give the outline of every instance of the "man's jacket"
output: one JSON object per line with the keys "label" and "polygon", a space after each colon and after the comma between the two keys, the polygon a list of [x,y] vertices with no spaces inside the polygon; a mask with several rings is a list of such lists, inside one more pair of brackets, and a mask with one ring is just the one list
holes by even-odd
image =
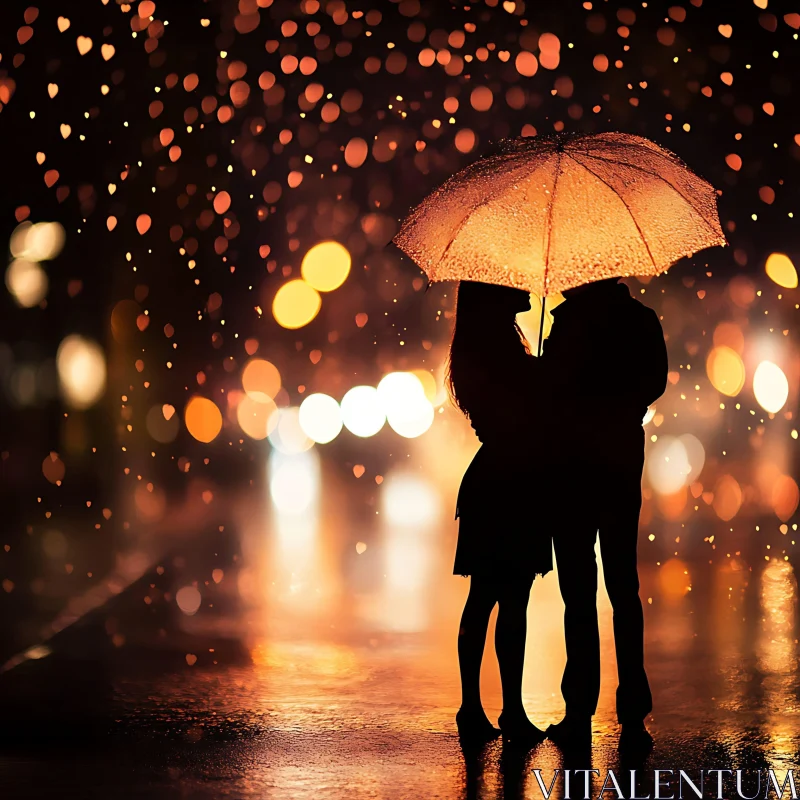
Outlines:
{"label": "man's jacket", "polygon": [[553,310],[554,321],[549,338],[544,342],[542,361],[544,384],[551,392],[553,421],[558,433],[551,447],[554,460],[568,463],[581,462],[625,467],[638,460],[640,470],[644,442],[642,420],[649,406],[663,394],[667,381],[667,353],[661,325],[654,311],[633,298],[624,284],[609,283],[570,298]]}

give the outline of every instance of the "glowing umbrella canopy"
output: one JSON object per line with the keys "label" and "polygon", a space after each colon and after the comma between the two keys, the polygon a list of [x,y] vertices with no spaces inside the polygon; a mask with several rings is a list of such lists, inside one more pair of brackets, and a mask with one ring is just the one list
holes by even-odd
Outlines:
{"label": "glowing umbrella canopy", "polygon": [[717,213],[715,190],[673,154],[643,137],[614,132],[595,134],[563,134],[506,140],[499,145],[499,152],[479,160],[446,181],[409,215],[393,242],[417,262],[431,280],[469,280],[511,286],[546,296],[599,279],[637,275],[657,275],[681,258],[708,247],[726,244]]}

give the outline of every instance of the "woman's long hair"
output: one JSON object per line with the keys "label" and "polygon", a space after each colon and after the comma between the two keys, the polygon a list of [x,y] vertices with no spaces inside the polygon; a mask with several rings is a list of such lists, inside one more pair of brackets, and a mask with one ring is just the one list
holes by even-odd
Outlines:
{"label": "woman's long hair", "polygon": [[469,418],[470,412],[491,387],[493,380],[508,379],[522,358],[530,354],[530,348],[518,324],[503,303],[498,303],[499,293],[507,290],[503,287],[463,280],[457,289],[455,323],[446,369],[446,385],[452,402]]}

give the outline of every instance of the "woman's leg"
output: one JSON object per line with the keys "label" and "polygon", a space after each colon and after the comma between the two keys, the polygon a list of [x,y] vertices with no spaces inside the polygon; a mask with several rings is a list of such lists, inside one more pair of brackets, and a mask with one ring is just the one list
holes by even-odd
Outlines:
{"label": "woman's leg", "polygon": [[501,674],[503,702],[503,715],[506,720],[527,718],[523,706],[521,692],[527,628],[527,609],[531,585],[531,581],[510,579],[503,585],[499,595],[499,609],[495,635],[495,645]]}
{"label": "woman's leg", "polygon": [[480,670],[490,616],[497,599],[496,587],[489,581],[473,576],[470,580],[470,589],[461,619],[458,638],[458,651],[462,693],[461,711],[470,712],[482,711],[480,695]]}

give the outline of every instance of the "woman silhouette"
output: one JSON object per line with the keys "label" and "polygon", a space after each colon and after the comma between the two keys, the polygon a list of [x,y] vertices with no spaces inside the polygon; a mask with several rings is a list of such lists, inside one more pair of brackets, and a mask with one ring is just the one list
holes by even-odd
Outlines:
{"label": "woman silhouette", "polygon": [[529,293],[513,288],[463,281],[458,287],[455,327],[448,362],[448,386],[453,401],[469,419],[482,444],[461,481],[456,512],[460,527],[453,574],[471,576],[470,588],[460,624],[458,646],[463,701],[456,718],[460,734],[485,739],[500,733],[489,721],[480,703],[480,668],[491,612],[499,604],[495,642],[502,683],[503,710],[498,723],[504,735],[536,742],[545,738],[545,734],[530,722],[523,708],[521,690],[526,634],[526,614],[530,590],[536,574],[544,574],[552,569],[551,536],[533,527],[533,494],[537,481],[531,450],[543,392],[535,392],[537,360],[531,355],[515,316],[531,307]]}

